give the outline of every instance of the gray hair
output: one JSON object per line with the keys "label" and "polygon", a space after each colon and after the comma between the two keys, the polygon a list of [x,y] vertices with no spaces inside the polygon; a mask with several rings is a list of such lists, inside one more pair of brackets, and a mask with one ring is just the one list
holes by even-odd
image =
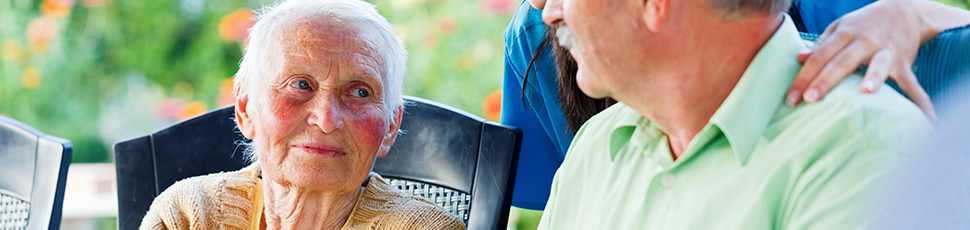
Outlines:
{"label": "gray hair", "polygon": [[[279,37],[285,36],[281,31],[286,25],[304,20],[322,20],[336,22],[355,22],[365,29],[371,29],[377,32],[377,38],[370,48],[378,55],[378,62],[382,65],[380,69],[384,91],[382,99],[384,103],[385,120],[389,122],[394,119],[397,108],[402,107],[404,103],[402,91],[403,80],[407,71],[406,63],[407,59],[407,53],[402,38],[396,35],[395,30],[388,20],[378,13],[374,5],[360,0],[280,0],[270,6],[266,6],[256,11],[256,22],[249,32],[249,42],[244,52],[238,72],[234,75],[234,82],[237,96],[248,96],[259,88],[256,79],[263,76],[273,76],[273,70],[277,69],[278,61],[270,58],[274,48],[279,46],[280,41]],[[257,157],[252,152],[254,148],[248,143],[237,143],[245,146],[247,154],[253,163]]]}
{"label": "gray hair", "polygon": [[792,1],[790,0],[706,0],[711,7],[721,13],[726,14],[729,19],[743,17],[753,13],[777,13],[786,12],[789,8]]}

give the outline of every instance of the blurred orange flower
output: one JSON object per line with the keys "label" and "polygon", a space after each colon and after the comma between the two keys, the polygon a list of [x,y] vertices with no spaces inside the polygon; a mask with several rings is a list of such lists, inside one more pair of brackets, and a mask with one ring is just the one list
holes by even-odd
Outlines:
{"label": "blurred orange flower", "polygon": [[25,88],[32,89],[36,88],[39,84],[41,80],[41,71],[34,67],[28,67],[23,70],[21,77],[22,79],[22,83]]}
{"label": "blurred orange flower", "polygon": [[483,107],[482,107],[485,118],[492,121],[499,121],[501,117],[502,94],[502,90],[499,89],[492,92],[486,96],[483,102]]}
{"label": "blurred orange flower", "polygon": [[224,41],[229,42],[243,41],[248,37],[249,29],[253,26],[255,22],[254,18],[255,14],[248,8],[240,8],[223,17],[220,22],[218,28],[220,36]]}
{"label": "blurred orange flower", "polygon": [[224,106],[231,105],[235,103],[235,98],[233,94],[233,78],[226,78],[221,82],[220,89],[218,94],[217,103],[219,107]]}
{"label": "blurred orange flower", "polygon": [[75,4],[75,0],[43,0],[40,6],[40,13],[45,16],[56,17],[62,18],[66,17],[71,13],[72,8]]}
{"label": "blurred orange flower", "polygon": [[208,109],[206,104],[200,101],[193,101],[188,103],[183,107],[182,112],[177,120],[183,120],[194,117],[207,111]]}
{"label": "blurred orange flower", "polygon": [[47,45],[51,39],[53,39],[58,31],[58,22],[54,18],[48,17],[39,17],[28,23],[26,27],[26,34],[27,40],[35,51],[42,53],[46,50]]}

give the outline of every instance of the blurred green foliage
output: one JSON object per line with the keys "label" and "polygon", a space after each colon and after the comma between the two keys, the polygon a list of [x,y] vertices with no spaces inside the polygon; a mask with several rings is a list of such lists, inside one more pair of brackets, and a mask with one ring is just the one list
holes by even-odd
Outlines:
{"label": "blurred green foliage", "polygon": [[[245,42],[220,33],[221,26],[232,29],[247,28],[246,20],[233,20],[229,15],[242,8],[244,12],[270,4],[273,0],[169,0],[135,1],[113,0],[2,0],[0,7],[0,114],[17,119],[49,134],[74,141],[74,162],[109,162],[111,145],[119,140],[145,134],[204,111],[227,104],[227,80],[236,72]],[[371,0],[404,37],[409,53],[409,76],[405,82],[405,94],[429,98],[482,116],[482,102],[486,95],[501,87],[503,56],[503,31],[519,1],[507,0]]]}
{"label": "blurred green foliage", "polygon": [[970,0],[936,0],[936,1],[952,6],[963,9],[970,9]]}

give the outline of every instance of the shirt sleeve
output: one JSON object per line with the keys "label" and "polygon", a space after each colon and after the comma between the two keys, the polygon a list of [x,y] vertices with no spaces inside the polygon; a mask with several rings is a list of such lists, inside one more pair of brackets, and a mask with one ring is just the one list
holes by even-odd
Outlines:
{"label": "shirt sleeve", "polygon": [[[931,40],[920,49],[913,66],[913,70],[920,84],[926,91],[935,104],[939,105],[943,97],[952,86],[970,80],[970,45],[970,24],[965,26],[953,28],[941,32],[938,36]],[[891,86],[898,89],[896,85]]]}
{"label": "shirt sleeve", "polygon": [[[876,205],[887,192],[887,188],[895,179],[892,174],[900,173],[900,163],[911,155],[907,152],[932,133],[932,126],[918,110],[912,108],[916,105],[892,106],[885,105],[900,103],[906,100],[896,95],[896,99],[880,101],[879,105],[866,106],[833,123],[845,127],[831,130],[822,134],[832,139],[820,148],[812,151],[818,151],[817,156],[805,161],[787,162],[807,166],[794,168],[798,170],[785,202],[781,207],[779,229],[869,229],[879,211]],[[893,93],[889,91],[879,91],[879,94]],[[858,94],[853,87],[851,94]],[[851,82],[852,87],[858,83]]]}
{"label": "shirt sleeve", "polygon": [[797,10],[804,24],[804,31],[801,32],[820,34],[825,30],[827,26],[843,15],[863,7],[876,1],[877,0],[794,0],[792,9]]}
{"label": "shirt sleeve", "polygon": [[888,166],[895,153],[876,150],[874,151],[853,151],[837,153],[829,153],[852,157],[846,158],[841,157],[827,159],[823,157],[818,160],[825,167],[816,167],[807,169],[795,182],[796,186],[786,206],[787,212],[782,212],[782,229],[800,230],[805,229],[864,229],[870,224],[875,211],[872,205],[876,200],[875,196],[886,190],[881,189],[890,171]]}
{"label": "shirt sleeve", "polygon": [[[520,150],[519,161],[511,205],[521,208],[540,210],[544,208],[546,202],[553,175],[558,168],[562,161],[562,154],[556,144],[555,140],[551,138],[541,118],[549,118],[542,103],[534,103],[546,100],[534,83],[540,75],[537,71],[549,71],[547,67],[533,66],[528,81],[531,83],[526,85],[530,98],[524,99],[522,95],[523,91],[523,80],[534,50],[542,38],[534,36],[537,31],[542,32],[541,22],[534,21],[539,15],[532,15],[542,12],[532,8],[527,1],[523,1],[518,9],[505,33],[505,60],[503,84],[501,123],[521,128],[523,135]],[[532,103],[527,107],[523,101],[528,100]]]}

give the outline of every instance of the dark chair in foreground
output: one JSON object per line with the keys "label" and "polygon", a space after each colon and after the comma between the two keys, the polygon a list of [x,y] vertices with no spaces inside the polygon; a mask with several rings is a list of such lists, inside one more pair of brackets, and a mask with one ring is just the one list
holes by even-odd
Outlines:
{"label": "dark chair in foreground", "polygon": [[[425,197],[462,218],[468,229],[505,229],[511,203],[512,189],[522,132],[518,129],[487,121],[463,111],[428,100],[405,96],[406,104],[401,127],[406,133],[398,136],[393,148],[385,158],[380,158],[375,162],[374,171],[391,180],[402,192]],[[189,177],[239,169],[247,165],[242,152],[235,143],[244,139],[235,129],[234,108],[230,106],[207,113],[148,135],[120,142],[115,145],[115,159],[118,183],[119,215],[118,219],[119,229],[136,229],[154,198],[176,181]]]}
{"label": "dark chair in foreground", "polygon": [[0,223],[0,229],[59,229],[60,226],[66,176],[72,153],[72,143],[64,139],[45,134],[23,123],[4,116],[0,116],[0,176]]}

